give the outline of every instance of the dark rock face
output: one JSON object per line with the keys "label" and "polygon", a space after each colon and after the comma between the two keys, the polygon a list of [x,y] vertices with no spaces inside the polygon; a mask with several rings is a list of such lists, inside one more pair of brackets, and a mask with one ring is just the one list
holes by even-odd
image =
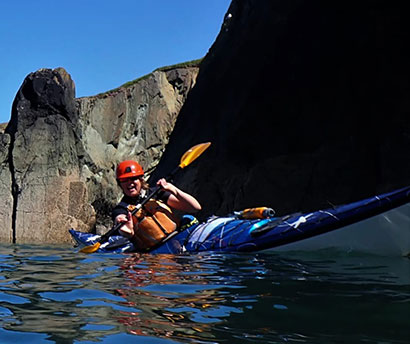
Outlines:
{"label": "dark rock face", "polygon": [[410,36],[408,20],[402,5],[385,1],[338,2],[316,1],[272,1],[234,0],[229,8],[220,34],[201,65],[196,86],[181,111],[166,151],[153,178],[158,178],[172,168],[186,149],[199,142],[212,141],[212,147],[179,177],[178,184],[199,197],[205,209],[203,215],[214,213],[220,214],[250,206],[269,205],[276,209],[279,214],[325,207],[350,201],[410,184],[408,152],[410,148],[410,70],[408,49],[404,49]]}

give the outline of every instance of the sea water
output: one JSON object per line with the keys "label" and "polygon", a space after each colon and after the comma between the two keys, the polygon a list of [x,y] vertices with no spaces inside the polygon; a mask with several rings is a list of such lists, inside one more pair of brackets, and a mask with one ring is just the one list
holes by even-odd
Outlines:
{"label": "sea water", "polygon": [[410,259],[402,257],[385,257],[341,252],[329,250],[312,253],[286,253],[219,254],[211,253],[179,256],[157,255],[83,254],[70,247],[2,245],[0,249],[0,343],[170,343],[410,343]]}

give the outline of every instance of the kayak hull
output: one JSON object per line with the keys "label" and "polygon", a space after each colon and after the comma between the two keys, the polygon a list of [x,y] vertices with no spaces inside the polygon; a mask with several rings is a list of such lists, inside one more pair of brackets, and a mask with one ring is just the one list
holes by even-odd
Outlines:
{"label": "kayak hull", "polygon": [[[250,220],[240,219],[235,216],[217,217],[211,217],[205,222],[193,225],[175,235],[150,253],[156,254],[165,253],[172,254],[191,253],[208,251],[227,252],[249,252],[266,250],[281,251],[304,250],[316,250],[330,248],[335,248],[347,251],[358,251],[386,255],[408,255],[410,251],[410,186],[392,192],[376,196],[345,205],[303,214],[293,214],[282,217]],[[135,248],[125,238],[118,236],[110,237],[110,242],[102,245],[98,251],[102,252],[132,252]],[[77,243],[82,246],[92,245],[100,237],[92,234],[83,233],[71,229],[70,233]],[[186,216],[185,221],[192,221],[192,217]]]}
{"label": "kayak hull", "polygon": [[406,204],[372,217],[326,233],[280,246],[276,247],[274,251],[295,251],[318,250],[330,248],[336,248],[348,252],[363,252],[375,254],[392,256],[393,255],[408,255],[410,252],[410,204]]}

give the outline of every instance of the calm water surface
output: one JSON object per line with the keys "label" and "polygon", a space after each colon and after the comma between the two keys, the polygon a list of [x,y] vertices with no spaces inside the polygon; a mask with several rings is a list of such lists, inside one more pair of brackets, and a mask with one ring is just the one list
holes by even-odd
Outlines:
{"label": "calm water surface", "polygon": [[331,250],[312,254],[209,254],[177,256],[82,254],[69,247],[2,245],[0,249],[0,343],[253,343],[410,343],[410,259],[339,253]]}

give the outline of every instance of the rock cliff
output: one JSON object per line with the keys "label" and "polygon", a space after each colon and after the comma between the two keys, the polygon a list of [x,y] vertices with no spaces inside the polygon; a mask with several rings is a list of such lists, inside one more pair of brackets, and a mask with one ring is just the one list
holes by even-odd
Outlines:
{"label": "rock cliff", "polygon": [[18,92],[12,107],[12,116],[4,133],[0,134],[0,240],[4,242],[31,243],[60,243],[70,241],[67,229],[72,227],[88,231],[99,225],[105,230],[110,223],[108,216],[110,209],[116,202],[120,193],[116,186],[114,171],[117,162],[123,159],[137,158],[148,172],[154,167],[163,151],[180,109],[189,91],[195,83],[198,68],[194,66],[159,70],[125,87],[92,97],[76,99],[74,82],[64,68],[40,70],[27,76]]}
{"label": "rock cliff", "polygon": [[186,150],[197,143],[211,141],[213,146],[176,178],[176,183],[199,198],[203,206],[202,218],[210,214],[221,214],[251,206],[267,205],[276,209],[278,214],[315,209],[348,202],[410,184],[408,152],[410,148],[410,81],[409,53],[406,47],[410,34],[409,22],[403,4],[370,0],[356,2],[315,0],[279,1],[233,0],[224,20],[220,33],[201,64],[199,74],[197,67],[175,68],[156,72],[136,83],[93,97],[74,99],[74,83],[64,70],[42,70],[29,75],[17,94],[10,123],[0,138],[0,240],[19,242],[62,242],[67,240],[66,230],[70,225],[83,229],[109,225],[108,214],[119,193],[114,180],[114,164],[125,158],[137,158],[152,175],[152,182],[173,170]]}
{"label": "rock cliff", "polygon": [[202,63],[196,86],[183,106],[166,151],[153,178],[159,177],[171,167],[186,148],[200,141],[212,141],[212,147],[180,177],[178,183],[197,196],[205,208],[204,216],[211,213],[221,214],[250,206],[267,205],[276,209],[278,214],[328,207],[332,204],[340,204],[410,184],[410,161],[407,156],[410,149],[410,83],[409,52],[405,47],[410,37],[409,22],[403,5],[386,1],[275,1],[233,0],[224,21],[221,32]]}

